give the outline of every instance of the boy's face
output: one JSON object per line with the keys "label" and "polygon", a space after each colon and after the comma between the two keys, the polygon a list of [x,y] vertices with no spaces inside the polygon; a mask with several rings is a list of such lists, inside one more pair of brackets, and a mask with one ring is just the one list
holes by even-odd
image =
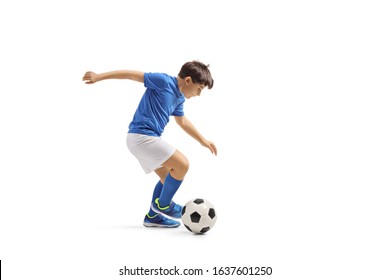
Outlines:
{"label": "boy's face", "polygon": [[185,80],[185,82],[184,86],[182,90],[184,96],[188,99],[195,96],[200,96],[201,93],[205,86],[205,85],[197,83],[193,83],[191,77],[187,77],[183,80]]}

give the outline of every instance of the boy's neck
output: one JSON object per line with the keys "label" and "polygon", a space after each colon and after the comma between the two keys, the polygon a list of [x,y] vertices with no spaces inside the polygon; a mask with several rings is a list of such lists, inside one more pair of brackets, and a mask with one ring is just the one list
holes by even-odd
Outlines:
{"label": "boy's neck", "polygon": [[177,79],[178,86],[180,91],[183,92],[183,88],[185,84],[185,83],[184,79],[183,79],[178,76],[176,77]]}

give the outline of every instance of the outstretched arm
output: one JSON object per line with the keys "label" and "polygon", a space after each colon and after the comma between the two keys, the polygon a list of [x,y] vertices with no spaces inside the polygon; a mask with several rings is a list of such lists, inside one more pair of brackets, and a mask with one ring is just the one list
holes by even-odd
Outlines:
{"label": "outstretched arm", "polygon": [[209,149],[213,154],[217,155],[217,149],[214,143],[208,140],[206,140],[194,126],[185,116],[175,116],[175,120],[180,127],[188,134],[196,140],[203,146]]}
{"label": "outstretched arm", "polygon": [[102,73],[98,74],[91,71],[89,71],[84,74],[83,81],[86,81],[86,84],[92,84],[99,81],[107,79],[128,79],[144,83],[144,72],[137,71],[133,70],[116,70],[118,71],[114,71]]}

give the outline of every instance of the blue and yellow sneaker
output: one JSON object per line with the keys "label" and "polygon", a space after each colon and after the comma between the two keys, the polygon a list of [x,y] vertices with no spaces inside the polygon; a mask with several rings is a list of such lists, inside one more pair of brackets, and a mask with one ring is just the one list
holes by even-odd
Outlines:
{"label": "blue and yellow sneaker", "polygon": [[146,214],[143,224],[146,227],[155,227],[172,228],[179,227],[181,223],[172,219],[168,219],[168,218],[160,214],[157,214],[153,216],[151,216],[148,214]]}
{"label": "blue and yellow sneaker", "polygon": [[163,214],[173,218],[180,219],[182,216],[182,206],[179,205],[172,201],[169,206],[161,207],[159,204],[159,198],[157,198],[152,202],[151,207],[151,208],[157,213]]}

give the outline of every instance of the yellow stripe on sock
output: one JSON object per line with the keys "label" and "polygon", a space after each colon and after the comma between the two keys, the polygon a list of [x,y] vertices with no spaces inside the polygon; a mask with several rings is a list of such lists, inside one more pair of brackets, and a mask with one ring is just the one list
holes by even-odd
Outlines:
{"label": "yellow stripe on sock", "polygon": [[170,206],[171,205],[169,205],[165,207],[160,207],[159,202],[159,198],[156,198],[155,202],[160,210],[164,210],[163,211],[168,209]]}
{"label": "yellow stripe on sock", "polygon": [[148,212],[147,214],[146,214],[148,218],[154,218],[160,214],[153,215],[155,216],[150,216]]}

